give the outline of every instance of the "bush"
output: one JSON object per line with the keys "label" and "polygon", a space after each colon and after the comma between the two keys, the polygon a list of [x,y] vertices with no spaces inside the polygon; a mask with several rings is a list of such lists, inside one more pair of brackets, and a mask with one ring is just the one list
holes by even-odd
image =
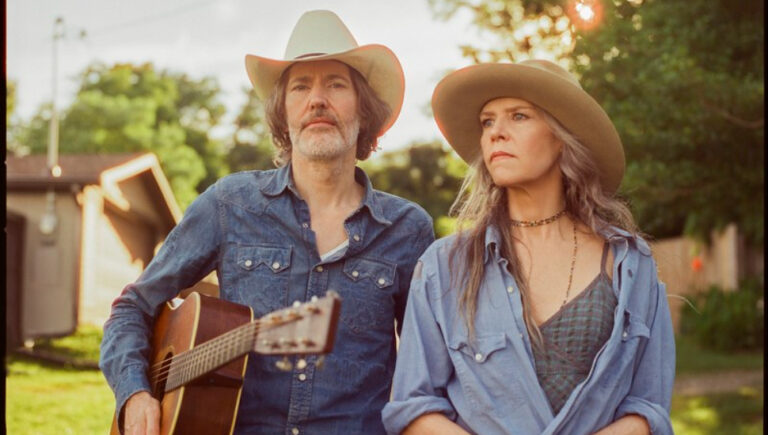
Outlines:
{"label": "bush", "polygon": [[725,291],[717,286],[711,286],[708,291],[693,298],[694,309],[689,306],[685,306],[682,312],[680,330],[682,334],[691,336],[703,347],[715,350],[730,351],[764,349],[764,285],[762,279],[757,278],[745,279],[740,284],[739,289],[731,291]]}

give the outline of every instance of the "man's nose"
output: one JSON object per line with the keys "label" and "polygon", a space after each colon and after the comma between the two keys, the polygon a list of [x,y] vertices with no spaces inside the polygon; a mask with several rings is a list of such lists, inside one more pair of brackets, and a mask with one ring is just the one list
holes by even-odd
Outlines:
{"label": "man's nose", "polygon": [[327,107],[327,97],[325,89],[323,86],[316,85],[312,87],[310,92],[309,99],[310,109],[316,109],[323,108]]}

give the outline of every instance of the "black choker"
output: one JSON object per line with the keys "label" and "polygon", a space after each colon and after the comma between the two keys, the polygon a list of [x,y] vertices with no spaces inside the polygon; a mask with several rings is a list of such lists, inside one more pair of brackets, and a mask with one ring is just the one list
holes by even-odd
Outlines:
{"label": "black choker", "polygon": [[563,210],[550,217],[543,219],[531,221],[517,220],[511,219],[511,225],[517,227],[534,227],[548,224],[556,220],[566,213],[565,208]]}

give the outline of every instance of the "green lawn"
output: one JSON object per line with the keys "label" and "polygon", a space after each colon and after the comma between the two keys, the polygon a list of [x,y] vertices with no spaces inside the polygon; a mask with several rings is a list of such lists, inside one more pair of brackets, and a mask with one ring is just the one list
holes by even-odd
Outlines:
{"label": "green lawn", "polygon": [[[6,357],[6,430],[11,435],[38,434],[102,434],[108,432],[114,410],[114,398],[100,371],[70,368],[47,364],[19,356]],[[673,396],[671,416],[675,433],[680,435],[719,434],[761,434],[763,430],[763,405],[764,393],[762,389],[745,388],[735,393],[685,397]],[[678,373],[702,373],[720,370],[749,369],[763,369],[763,353],[739,354],[721,354],[703,350],[685,339],[678,339]],[[93,360],[97,355],[100,332],[86,329],[71,337],[37,342],[35,347],[79,359]]]}

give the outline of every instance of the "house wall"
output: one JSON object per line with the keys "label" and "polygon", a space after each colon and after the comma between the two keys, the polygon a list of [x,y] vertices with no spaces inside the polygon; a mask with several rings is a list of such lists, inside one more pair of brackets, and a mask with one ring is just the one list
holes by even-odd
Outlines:
{"label": "house wall", "polygon": [[53,237],[45,238],[39,230],[40,217],[45,213],[45,192],[29,192],[9,191],[6,195],[7,209],[25,217],[27,223],[24,236],[25,240],[23,259],[23,294],[21,298],[21,330],[22,340],[36,337],[64,335],[74,331],[77,319],[77,299],[79,276],[80,231],[81,213],[74,194],[68,191],[56,192],[56,211],[58,218],[58,228]]}

